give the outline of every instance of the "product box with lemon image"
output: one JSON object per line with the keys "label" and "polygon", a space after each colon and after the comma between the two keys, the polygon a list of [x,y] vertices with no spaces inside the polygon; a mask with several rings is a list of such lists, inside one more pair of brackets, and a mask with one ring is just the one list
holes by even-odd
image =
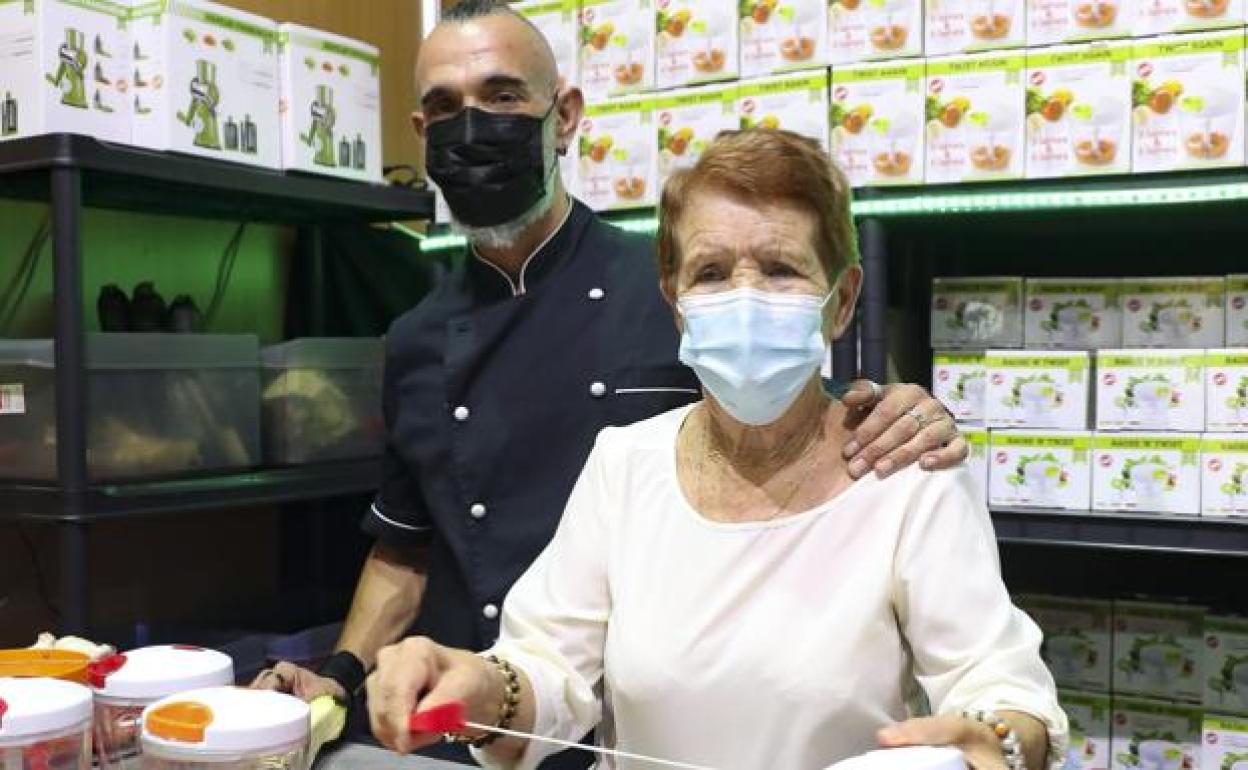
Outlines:
{"label": "product box with lemon image", "polygon": [[1222,433],[1205,433],[1202,440],[1202,477],[1201,512],[1203,516],[1222,517],[1248,517],[1248,434]]}
{"label": "product box with lemon image", "polygon": [[1193,605],[1138,601],[1116,601],[1114,605],[1114,647],[1113,692],[1117,695],[1133,695],[1193,704],[1200,704],[1203,698],[1204,624],[1205,608]]}
{"label": "product box with lemon image", "polygon": [[1026,283],[1026,308],[1024,322],[1024,344],[1029,348],[1091,349],[1117,347],[1121,345],[1122,316],[1119,296],[1120,279],[1074,278],[1027,278]]}
{"label": "product box with lemon image", "polygon": [[1226,276],[1225,325],[1225,345],[1230,346],[1248,346],[1248,275],[1240,274]]}
{"label": "product box with lemon image", "polygon": [[1203,725],[1202,740],[1201,768],[1212,770],[1248,770],[1248,718],[1206,714]]}
{"label": "product box with lemon image", "polygon": [[[279,117],[278,28],[276,22],[205,0],[159,0],[136,7],[132,28],[135,62],[133,93],[135,143],[152,149],[171,150],[270,168],[281,167],[281,126]],[[322,115],[329,94],[321,95]]]}
{"label": "product box with lemon image", "polygon": [[833,0],[827,5],[828,37],[828,61],[834,65],[917,57],[923,55],[923,0]]}
{"label": "product box with lemon image", "polygon": [[966,462],[968,471],[972,475],[978,495],[977,500],[987,501],[988,476],[989,472],[988,461],[990,434],[986,428],[960,425],[958,430],[968,444],[968,456]]}
{"label": "product box with lemon image", "polygon": [[831,76],[830,138],[833,157],[855,187],[922,184],[924,172],[924,66],[922,61],[904,61],[834,67]]}
{"label": "product box with lemon image", "polygon": [[829,81],[826,69],[739,82],[737,110],[741,128],[778,128],[788,130],[816,140],[826,149],[829,142]]}
{"label": "product box with lemon image", "polygon": [[656,83],[658,88],[665,89],[710,82],[736,79],[739,72],[738,25],[736,20],[737,0],[656,0]]}
{"label": "product box with lemon image", "polygon": [[1133,147],[1133,172],[1143,172],[1244,165],[1244,35],[1241,29],[1227,32],[1172,36],[1137,42],[1134,48],[1132,99],[1134,132]]}
{"label": "product box with lemon image", "polygon": [[655,13],[650,0],[582,0],[580,15],[580,86],[587,102],[597,102],[611,96],[652,90],[655,86]]}
{"label": "product box with lemon image", "polygon": [[1111,770],[1196,770],[1200,768],[1202,711],[1197,707],[1148,699],[1119,697],[1115,694],[1113,706],[1111,749]]}
{"label": "product box with lemon image", "polygon": [[1124,311],[1123,328],[1123,346],[1128,347],[1154,347],[1173,348],[1196,347],[1220,347],[1224,345],[1225,282],[1223,277],[1196,277],[1136,278],[1124,280],[1120,291]]}
{"label": "product box with lemon image", "polygon": [[986,353],[984,362],[987,373],[985,396],[985,423],[988,428],[1033,428],[1071,430],[1084,430],[1088,428],[1090,387],[1090,354],[1086,351],[991,350]]}
{"label": "product box with lemon image", "polygon": [[1015,597],[1016,604],[1030,615],[1044,633],[1044,642],[1040,653],[1059,687],[1108,694],[1111,684],[1111,662],[1113,657],[1112,634],[1112,602],[1103,600],[1032,594]]}
{"label": "product box with lemon image", "polygon": [[1027,44],[1032,47],[1091,41],[1102,41],[1126,38],[1131,35],[1138,0],[1027,0],[1028,37]]}
{"label": "product box with lemon image", "polygon": [[936,351],[933,356],[932,393],[959,423],[983,423],[987,371],[983,353],[968,351]]}
{"label": "product box with lemon image", "polygon": [[653,118],[654,101],[648,97],[626,97],[586,106],[578,140],[578,188],[581,199],[595,211],[654,206],[657,201],[656,125]]}
{"label": "product box with lemon image", "polygon": [[1047,178],[1129,172],[1131,164],[1131,80],[1128,72],[1132,49],[1129,42],[1061,46],[1028,52],[1026,101],[1027,123],[1027,178]]}
{"label": "product box with lemon image", "polygon": [[113,142],[129,142],[131,137],[130,46],[127,28],[128,2],[65,0],[28,1],[24,2],[0,2],[0,141],[56,132],[78,133]]}
{"label": "product box with lemon image", "polygon": [[[1200,433],[1097,433],[1093,439],[1093,482],[1092,505],[1093,510],[1150,513],[1199,514],[1201,501]],[[1122,690],[1126,692],[1144,692],[1139,690]]]}
{"label": "product box with lemon image", "polygon": [[1200,349],[1148,350],[1110,349],[1097,352],[1096,429],[1104,431],[1199,431],[1204,429],[1205,402],[1204,351]]}
{"label": "product box with lemon image", "polygon": [[722,131],[738,129],[736,110],[736,85],[726,84],[674,91],[655,95],[654,108],[657,120],[658,183],[660,190],[670,175],[679,169],[693,166],[707,145]]}
{"label": "product box with lemon image", "polygon": [[827,42],[828,30],[826,2],[822,0],[738,0],[740,40],[740,75],[746,78],[826,66],[828,58]]}
{"label": "product box with lemon image", "polygon": [[939,56],[1024,47],[1026,43],[1027,29],[1025,0],[924,0],[924,50],[927,56]]}
{"label": "product box with lemon image", "polygon": [[1111,745],[1111,722],[1112,704],[1109,694],[1086,693],[1067,690],[1058,690],[1058,701],[1069,720],[1069,741],[1065,763],[1060,765],[1063,770],[1108,770],[1110,765]]}
{"label": "product box with lemon image", "polygon": [[1024,128],[1025,93],[1023,85],[1024,55],[1018,54],[985,54],[927,60],[925,113],[926,125],[926,183],[933,184],[1022,178],[1025,169]]}
{"label": "product box with lemon image", "polygon": [[1040,507],[1073,510],[1088,510],[1090,501],[1091,475],[1089,456],[1091,433],[1086,431],[1052,431],[994,430],[990,434],[990,450],[988,500],[990,506]]}
{"label": "product box with lemon image", "polygon": [[1022,305],[1023,279],[1019,277],[937,277],[932,280],[932,291],[930,319],[931,347],[936,348],[976,349],[1022,347]]}
{"label": "product box with lemon image", "polygon": [[1228,348],[1224,349],[1209,349],[1206,353],[1204,364],[1206,389],[1205,398],[1205,431],[1248,432],[1248,348]]}
{"label": "product box with lemon image", "polygon": [[538,29],[551,47],[559,73],[569,85],[579,85],[580,69],[579,62],[580,44],[577,0],[526,0],[512,3],[510,7],[529,21]]}
{"label": "product box with lemon image", "polygon": [[[1205,658],[1204,663],[1205,683],[1204,706],[1206,711],[1224,714],[1248,715],[1248,619],[1228,616],[1208,616],[1205,621]],[[1245,742],[1236,747],[1238,751],[1248,751],[1248,735],[1244,735]],[[1219,770],[1224,765],[1206,765]],[[1241,760],[1248,762],[1248,753]],[[1247,765],[1240,770],[1248,770]]]}

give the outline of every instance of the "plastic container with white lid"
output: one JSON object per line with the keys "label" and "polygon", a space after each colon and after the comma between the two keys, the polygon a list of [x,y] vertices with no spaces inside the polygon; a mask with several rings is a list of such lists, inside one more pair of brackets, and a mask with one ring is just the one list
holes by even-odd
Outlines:
{"label": "plastic container with white lid", "polygon": [[309,762],[310,708],[305,702],[292,696],[273,692],[229,687],[194,690],[166,698],[148,707],[143,714],[141,767],[145,770],[305,770]]}
{"label": "plastic container with white lid", "polygon": [[843,761],[832,766],[826,770],[967,770],[967,765],[961,752],[954,748],[921,746],[914,747],[877,750]]}
{"label": "plastic container with white lid", "polygon": [[92,707],[90,690],[82,685],[54,679],[40,678],[26,679],[0,678],[0,770],[28,770],[32,768],[43,768],[47,770],[89,770],[91,766],[91,729]]}
{"label": "plastic container with white lid", "polygon": [[231,657],[216,651],[185,645],[143,647],[112,658],[112,665],[96,668],[92,683],[95,696],[95,741],[96,753],[102,770],[135,770],[139,767],[140,743],[139,736],[141,716],[144,709],[162,698],[191,690],[234,684]]}

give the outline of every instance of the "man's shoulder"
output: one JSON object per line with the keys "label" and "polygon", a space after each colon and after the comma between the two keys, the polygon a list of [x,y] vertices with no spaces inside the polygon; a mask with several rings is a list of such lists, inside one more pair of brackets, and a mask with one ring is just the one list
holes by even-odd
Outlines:
{"label": "man's shoulder", "polygon": [[432,332],[440,337],[444,322],[454,312],[453,291],[452,286],[455,280],[454,271],[449,271],[441,274],[430,291],[415,304],[392,321],[386,334],[387,350],[392,354],[417,344]]}

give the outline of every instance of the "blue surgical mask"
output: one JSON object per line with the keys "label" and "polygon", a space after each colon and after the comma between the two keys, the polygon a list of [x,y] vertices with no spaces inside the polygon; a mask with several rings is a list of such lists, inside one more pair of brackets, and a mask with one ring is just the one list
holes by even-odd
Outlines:
{"label": "blue surgical mask", "polygon": [[745,288],[725,292],[684,296],[677,302],[685,323],[678,357],[696,373],[705,388],[736,419],[751,426],[774,423],[791,406],[825,358],[826,345],[822,332],[823,309],[828,297],[774,293]]}

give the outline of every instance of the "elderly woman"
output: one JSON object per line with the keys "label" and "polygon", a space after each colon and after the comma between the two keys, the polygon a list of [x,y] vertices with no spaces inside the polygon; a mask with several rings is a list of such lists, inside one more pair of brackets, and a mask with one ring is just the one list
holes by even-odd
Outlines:
{"label": "elderly woman", "polygon": [[[846,180],[815,143],[786,132],[761,130],[720,135],[693,168],[673,176],[662,195],[659,251],[661,281],[682,332],[681,357],[702,379],[705,400],[634,425],[602,431],[567,505],[556,537],[506,598],[501,637],[487,658],[413,638],[383,651],[368,687],[372,725],[382,743],[404,753],[439,737],[407,733],[407,714],[453,700],[465,702],[469,720],[572,741],[598,726],[601,742],[617,749],[724,770],[816,770],[872,748],[924,744],[957,746],[976,770],[1039,769],[1060,758],[1067,725],[1038,652],[1041,633],[1010,601],[1000,576],[991,522],[966,469],[930,473],[914,467],[887,478],[852,479],[844,465],[846,407],[824,394],[818,369],[827,343],[848,326],[861,284]],[[551,749],[542,743],[468,730],[481,763],[502,767],[534,768]],[[909,719],[916,696],[925,696],[935,717]],[[603,767],[646,767],[646,763],[609,758]]]}

